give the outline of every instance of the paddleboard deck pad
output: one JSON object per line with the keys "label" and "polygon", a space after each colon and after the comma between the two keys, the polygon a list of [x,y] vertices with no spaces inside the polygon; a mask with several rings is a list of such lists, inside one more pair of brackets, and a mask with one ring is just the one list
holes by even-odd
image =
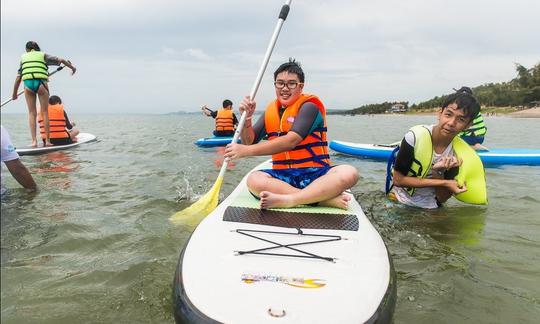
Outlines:
{"label": "paddleboard deck pad", "polygon": [[[250,194],[246,186],[246,176],[231,194],[209,215],[196,228],[181,253],[175,274],[173,294],[175,318],[178,323],[390,323],[396,300],[396,280],[392,262],[383,240],[367,218],[356,200],[351,199],[348,210],[326,207],[301,206],[296,208],[263,210],[259,209],[259,201]],[[272,167],[268,161],[254,169]]]}
{"label": "paddleboard deck pad", "polygon": [[76,136],[77,138],[77,142],[71,144],[63,145],[58,145],[43,147],[31,147],[17,148],[16,150],[18,154],[22,156],[25,155],[34,155],[43,154],[55,151],[62,150],[70,149],[78,146],[82,144],[94,141],[98,138],[90,133],[80,133]]}
{"label": "paddleboard deck pad", "polygon": [[[214,137],[201,138],[196,141],[195,144],[201,147],[207,147],[224,146],[232,142],[233,137],[220,137],[212,136]],[[240,143],[240,139],[238,142]]]}
{"label": "paddleboard deck pad", "polygon": [[[477,151],[478,154],[484,165],[540,165],[540,149],[514,148],[495,148],[488,151]],[[339,153],[352,156],[377,160],[387,161],[395,147],[396,146],[388,145],[369,144],[348,142],[335,140],[330,142],[329,148]]]}

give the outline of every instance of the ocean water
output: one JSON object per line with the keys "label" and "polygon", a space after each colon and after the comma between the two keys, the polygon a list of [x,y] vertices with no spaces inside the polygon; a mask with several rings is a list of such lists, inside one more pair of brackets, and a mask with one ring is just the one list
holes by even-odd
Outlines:
{"label": "ocean water", "polygon": [[[1,204],[1,323],[118,323],[172,323],[172,282],[179,253],[194,229],[194,225],[172,225],[168,219],[172,214],[194,202],[212,186],[218,174],[219,150],[198,148],[193,143],[197,138],[209,136],[213,121],[198,115],[73,115],[82,131],[97,134],[99,141],[72,150],[22,158],[40,187],[39,193],[27,193],[4,171],[4,178],[9,189]],[[384,195],[385,164],[333,154],[333,163],[347,163],[359,168],[361,179],[352,191],[389,248],[398,277],[398,298],[394,319],[394,323],[538,323],[540,312],[540,167],[508,166],[486,169],[489,203],[487,207],[468,206],[452,200],[442,209],[426,211],[391,204]],[[329,138],[364,143],[389,143],[399,140],[409,127],[416,124],[434,122],[435,116],[329,116]],[[488,116],[485,120],[489,129],[485,145],[489,147],[540,147],[540,120]],[[234,167],[227,172],[220,193],[222,198],[227,196],[247,172],[265,158],[259,157],[236,161]],[[2,114],[2,124],[8,129],[15,144],[23,147],[30,142],[25,115]]]}

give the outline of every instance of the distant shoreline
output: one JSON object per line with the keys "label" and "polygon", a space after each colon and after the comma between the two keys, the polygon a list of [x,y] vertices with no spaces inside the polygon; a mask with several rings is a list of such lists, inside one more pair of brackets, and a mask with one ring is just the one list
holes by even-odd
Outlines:
{"label": "distant shoreline", "polygon": [[[540,107],[538,107],[520,110],[518,108],[510,107],[482,107],[482,114],[485,116],[505,116],[515,118],[540,118]],[[426,109],[419,111],[412,111],[404,113],[394,113],[372,114],[364,114],[367,115],[376,115],[399,116],[415,116],[432,115],[436,115],[439,109],[438,107],[433,109]],[[351,115],[349,114],[341,114],[344,115]]]}

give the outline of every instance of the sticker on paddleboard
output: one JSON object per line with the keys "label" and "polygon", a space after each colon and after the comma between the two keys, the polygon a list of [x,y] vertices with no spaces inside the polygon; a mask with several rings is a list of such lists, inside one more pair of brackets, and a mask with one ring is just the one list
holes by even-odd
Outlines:
{"label": "sticker on paddleboard", "polygon": [[242,274],[241,279],[244,282],[250,284],[257,282],[267,282],[280,283],[299,288],[323,288],[326,284],[325,280],[321,279],[307,279],[295,277],[280,276],[264,274],[261,275],[257,274]]}

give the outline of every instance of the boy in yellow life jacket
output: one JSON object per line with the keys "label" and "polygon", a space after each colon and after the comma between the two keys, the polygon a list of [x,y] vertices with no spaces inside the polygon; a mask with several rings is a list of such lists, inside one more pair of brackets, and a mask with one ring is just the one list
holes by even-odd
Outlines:
{"label": "boy in yellow life jacket", "polygon": [[[347,209],[350,195],[344,192],[356,184],[358,177],[358,172],[354,167],[347,165],[331,166],[328,153],[326,113],[323,103],[316,95],[303,94],[304,82],[304,72],[298,63],[292,60],[283,64],[274,72],[274,82],[276,99],[270,102],[262,116],[252,126],[252,118],[257,104],[247,96],[238,107],[241,112],[246,111],[246,121],[241,134],[242,144],[230,143],[225,150],[225,157],[232,159],[250,156],[272,155],[272,169],[255,171],[248,176],[247,183],[250,192],[261,200],[260,205],[262,209],[275,208],[287,208],[299,205],[318,203],[320,205]],[[266,137],[269,141],[260,141]]]}
{"label": "boy in yellow life jacket", "polygon": [[476,204],[487,204],[487,198],[484,169],[481,161],[472,148],[459,137],[460,133],[468,127],[480,110],[480,106],[471,93],[462,89],[455,93],[448,96],[438,114],[438,123],[434,125],[419,125],[412,127],[401,142],[392,173],[393,186],[387,189],[390,198],[406,205],[423,208],[438,208],[453,195],[465,202]]}
{"label": "boy in yellow life jacket", "polygon": [[26,42],[26,51],[21,57],[20,65],[17,76],[15,80],[12,97],[13,101],[18,98],[18,89],[22,80],[24,84],[24,93],[29,112],[29,123],[32,140],[31,147],[37,147],[36,127],[37,107],[37,99],[39,99],[40,109],[44,122],[44,145],[49,146],[53,145],[49,139],[49,133],[48,102],[49,98],[48,77],[48,65],[59,65],[63,64],[72,70],[72,74],[76,73],[76,68],[72,65],[70,61],[41,52],[39,45],[33,41]]}
{"label": "boy in yellow life jacket", "polygon": [[225,99],[222,104],[223,108],[216,111],[211,111],[205,104],[201,109],[206,116],[215,118],[215,129],[213,132],[214,136],[223,137],[233,137],[234,133],[238,120],[236,116],[232,110],[232,101]]}
{"label": "boy in yellow life jacket", "polygon": [[[48,110],[50,125],[50,140],[53,145],[65,145],[77,142],[76,136],[79,134],[79,130],[74,127],[75,123],[70,121],[67,114],[64,109],[61,98],[58,96],[54,95],[49,98]],[[44,143],[45,141],[44,121],[40,112],[38,115],[38,120],[41,137]]]}

